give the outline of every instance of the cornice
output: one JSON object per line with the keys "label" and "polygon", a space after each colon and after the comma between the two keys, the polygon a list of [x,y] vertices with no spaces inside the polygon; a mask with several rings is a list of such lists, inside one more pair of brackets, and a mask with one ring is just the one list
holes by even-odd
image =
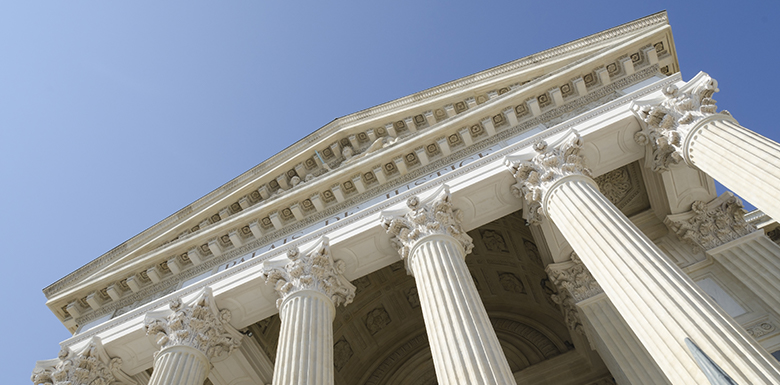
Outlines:
{"label": "cornice", "polygon": [[[252,241],[226,252],[219,257],[208,259],[198,266],[169,279],[144,287],[139,291],[107,305],[99,311],[90,312],[77,320],[82,325],[140,301],[148,303],[128,312],[134,314],[140,309],[150,309],[150,305],[170,295],[155,298],[155,293],[161,293],[183,282],[204,274],[218,266],[246,255],[274,241],[305,229],[318,222],[354,206],[442,169],[459,160],[467,158],[540,125],[544,122],[588,106],[594,102],[614,95],[615,91],[649,78],[657,73],[657,67],[649,67],[577,100],[552,110],[512,128],[499,132],[495,136],[453,153],[448,157],[440,159],[380,186],[376,186],[366,191],[311,217],[306,223],[300,223]],[[536,140],[548,138],[627,105],[633,100],[646,96],[680,80],[680,75],[676,74],[630,95],[617,98],[599,107],[587,111],[537,134],[440,177],[413,190],[421,193],[464,174],[475,170],[493,161],[503,160],[504,154],[513,154],[532,145]],[[365,209],[339,221],[315,230],[287,244],[281,250],[305,244],[358,221],[366,217],[400,202],[398,196],[408,196],[407,192]],[[205,279],[202,283],[207,284],[215,282],[216,277],[235,274],[277,254],[280,250],[276,249],[264,252],[245,262]],[[187,293],[204,286],[200,283],[177,291],[180,296],[183,290]],[[429,185],[434,187],[417,190]]]}
{"label": "cornice", "polygon": [[[616,99],[577,117],[566,121],[481,158],[455,171],[443,175],[358,212],[348,217],[307,234],[285,245],[285,247],[267,251],[229,269],[219,272],[196,283],[141,305],[123,314],[63,341],[61,346],[72,346],[135,319],[142,319],[146,313],[165,306],[174,298],[185,297],[230,278],[259,267],[266,260],[282,255],[288,249],[294,247],[303,247],[323,237],[359,223],[369,217],[374,216],[378,219],[382,211],[398,206],[414,195],[425,195],[445,184],[450,183],[490,164],[503,168],[503,159],[508,155],[517,153],[531,147],[536,141],[553,137],[578,125],[621,108],[625,109],[625,113],[629,115],[628,105],[633,101],[658,91],[681,80],[680,75],[677,74],[659,81],[639,91]],[[248,244],[224,254],[221,261],[213,260],[203,263],[212,266],[199,272],[192,272],[189,276],[194,277],[217,265],[241,256],[262,245],[257,239],[254,243]],[[516,135],[503,131],[495,136],[502,136],[492,145]],[[397,184],[399,186],[414,180],[413,176],[407,174],[407,179]],[[100,317],[80,319],[79,321],[89,322]],[[445,166],[445,159],[440,159],[438,168]],[[491,144],[481,143],[481,149],[489,148]],[[635,82],[641,79],[642,72],[637,72]],[[128,304],[132,304],[132,298],[125,298]],[[463,154],[452,153],[463,158]],[[417,178],[426,174],[421,172]],[[377,192],[367,191],[369,195]]]}
{"label": "cornice", "polygon": [[265,173],[277,168],[287,159],[287,155],[300,153],[304,147],[309,147],[314,143],[339,131],[344,125],[366,119],[395,109],[424,101],[450,92],[459,90],[487,80],[531,66],[538,66],[557,58],[583,50],[593,46],[617,39],[657,25],[668,25],[667,12],[663,11],[538,53],[450,82],[386,103],[360,111],[335,120],[331,122],[268,159],[158,223],[45,288],[44,293],[48,298],[63,286],[83,276],[83,274],[110,263],[130,250],[134,250],[147,243],[153,241],[172,224],[179,222],[213,203],[225,194]]}

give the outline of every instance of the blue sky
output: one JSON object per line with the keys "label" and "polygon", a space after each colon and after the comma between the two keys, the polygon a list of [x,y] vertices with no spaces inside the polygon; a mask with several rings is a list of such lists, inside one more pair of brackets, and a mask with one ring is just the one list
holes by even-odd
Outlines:
{"label": "blue sky", "polygon": [[149,2],[27,1],[0,3],[0,167],[4,278],[1,283],[6,308],[2,334],[3,377],[25,383],[36,361],[55,357],[68,332],[46,307],[41,289],[243,172],[335,118],[446,82],[666,9],[669,13],[684,79],[704,69],[719,81],[721,92],[714,97],[744,125],[775,140],[780,140],[777,118],[779,80],[777,76],[780,2],[650,2],[602,1],[542,2],[508,1],[348,3],[235,1],[228,3],[189,1]]}

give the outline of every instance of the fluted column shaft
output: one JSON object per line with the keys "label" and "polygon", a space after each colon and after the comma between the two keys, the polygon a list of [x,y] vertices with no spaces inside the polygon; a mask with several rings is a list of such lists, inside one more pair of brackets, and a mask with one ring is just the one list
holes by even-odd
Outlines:
{"label": "fluted column shaft", "polygon": [[415,278],[438,381],[439,384],[514,384],[515,380],[491,323],[473,281],[465,261],[465,255],[462,245],[453,237],[443,234],[436,234],[421,238],[410,251],[409,266]]}
{"label": "fluted column shaft", "polygon": [[657,385],[670,383],[663,372],[630,328],[606,295],[602,294],[580,301],[576,305],[582,317],[593,337],[595,347],[619,385]]}
{"label": "fluted column shaft", "polygon": [[181,345],[176,345],[165,348],[159,351],[155,359],[153,372],[148,385],[202,385],[207,377],[210,369],[211,365],[206,355],[199,350],[192,347]]}
{"label": "fluted column shaft", "polygon": [[274,285],[281,298],[276,301],[282,321],[273,376],[273,385],[330,385],[334,384],[333,341],[333,322],[335,315],[335,306],[349,303],[354,299],[356,289],[344,276],[345,263],[341,260],[334,260],[330,252],[328,237],[323,237],[308,249],[301,251],[296,248],[288,250],[286,259],[264,261],[263,274],[269,283]]}
{"label": "fluted column shaft", "polygon": [[310,290],[303,290],[295,293],[286,298],[280,308],[281,327],[273,377],[273,385],[328,385],[334,383],[333,343],[333,328],[332,323],[335,316],[335,308],[332,301],[321,292]]}
{"label": "fluted column shaft", "polygon": [[710,384],[689,353],[684,341],[686,337],[690,338],[738,383],[780,383],[780,366],[730,317],[714,304],[712,300],[600,192],[592,179],[579,175],[561,177],[550,189],[545,202],[546,212],[596,279],[622,316],[673,384]]}
{"label": "fluted column shaft", "polygon": [[780,144],[756,133],[738,124],[732,117],[719,115],[704,121],[691,131],[686,150],[688,162],[712,177],[760,209],[772,218],[780,218],[780,202],[777,198],[780,194]]}
{"label": "fluted column shaft", "polygon": [[743,283],[775,312],[780,312],[780,299],[778,295],[780,291],[780,247],[764,235],[762,230],[750,234],[710,250],[708,252],[716,261],[722,265]]}

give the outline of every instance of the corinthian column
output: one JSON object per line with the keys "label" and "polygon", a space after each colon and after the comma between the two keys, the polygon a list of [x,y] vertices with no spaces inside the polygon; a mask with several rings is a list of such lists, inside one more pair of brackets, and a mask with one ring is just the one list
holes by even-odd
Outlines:
{"label": "corinthian column", "polygon": [[155,353],[154,369],[148,385],[202,385],[208,375],[212,361],[226,358],[228,354],[238,347],[242,336],[229,323],[231,316],[230,310],[218,310],[210,288],[207,287],[193,299],[185,303],[180,299],[173,300],[168,309],[152,312],[146,315],[145,322],[147,335],[154,337],[161,350]]}
{"label": "corinthian column", "polygon": [[95,337],[84,347],[76,351],[64,348],[60,351],[58,358],[37,362],[30,380],[36,385],[81,385],[104,384],[117,384],[134,385],[138,383],[121,371],[122,360],[118,358],[110,358],[105,351],[99,338]]}
{"label": "corinthian column", "polygon": [[572,253],[569,261],[547,265],[546,270],[551,281],[559,291],[551,297],[560,305],[570,330],[588,336],[592,345],[598,352],[618,384],[647,385],[669,384],[666,377],[611,302],[603,292],[600,286],[576,254]]}
{"label": "corinthian column", "polygon": [[472,240],[461,227],[461,216],[459,210],[454,210],[447,187],[445,184],[424,201],[416,197],[409,198],[405,209],[382,212],[382,224],[392,239],[406,265],[407,272],[415,278],[437,377],[438,384],[515,384],[514,378],[494,330],[465,263],[465,257],[473,247]]}
{"label": "corinthian column", "polygon": [[770,240],[764,233],[745,221],[744,217],[745,211],[740,200],[727,191],[719,197],[707,203],[699,201],[693,202],[691,212],[667,216],[664,222],[680,239],[698,250],[704,250],[749,288],[775,312],[780,312],[780,250],[780,246]]}
{"label": "corinthian column", "polygon": [[331,255],[328,238],[324,237],[311,248],[302,252],[296,248],[288,251],[287,258],[281,261],[265,262],[263,273],[268,283],[273,284],[280,298],[276,301],[282,323],[280,333],[273,378],[273,385],[330,385],[334,383],[333,342],[333,322],[335,315],[335,306],[348,304],[354,299],[355,288],[343,275],[345,264],[342,260],[334,261]]}
{"label": "corinthian column", "polygon": [[776,198],[780,193],[780,144],[741,126],[727,111],[717,112],[716,102],[712,99],[713,93],[718,92],[717,81],[702,71],[681,88],[672,85],[663,90],[663,96],[656,99],[635,102],[631,107],[643,124],[643,129],[634,136],[639,145],[647,145],[647,159],[655,171],[665,170],[671,165],[683,162],[706,173],[762,210],[772,218],[780,218],[780,204]]}
{"label": "corinthian column", "polygon": [[730,317],[721,309],[646,236],[599,191],[580,155],[583,140],[575,133],[570,133],[549,147],[544,141],[535,145],[536,155],[511,157],[507,159],[517,181],[512,191],[527,201],[529,207],[535,208],[529,219],[537,223],[545,216],[554,222],[611,301],[672,384],[708,384],[708,380],[691,355],[685,343],[686,336],[697,343],[706,354],[740,384],[780,383],[780,366]]}

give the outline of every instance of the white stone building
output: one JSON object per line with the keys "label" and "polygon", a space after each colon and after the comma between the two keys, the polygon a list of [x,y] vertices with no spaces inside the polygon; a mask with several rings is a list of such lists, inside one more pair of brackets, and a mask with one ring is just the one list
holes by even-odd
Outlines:
{"label": "white stone building", "polygon": [[[50,309],[74,335],[63,342],[57,359],[37,362],[32,377],[35,384],[260,384],[706,384],[729,378],[739,384],[780,383],[780,365],[770,353],[780,351],[780,231],[772,218],[780,218],[780,145],[745,128],[714,103],[717,82],[703,72],[686,82],[681,78],[667,15],[660,13],[335,120],[235,179],[44,289]],[[746,216],[736,196],[716,194],[713,177],[761,209]]]}

